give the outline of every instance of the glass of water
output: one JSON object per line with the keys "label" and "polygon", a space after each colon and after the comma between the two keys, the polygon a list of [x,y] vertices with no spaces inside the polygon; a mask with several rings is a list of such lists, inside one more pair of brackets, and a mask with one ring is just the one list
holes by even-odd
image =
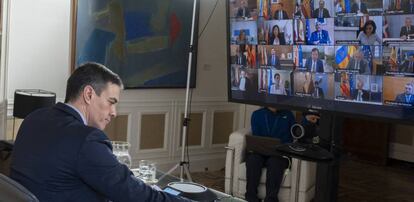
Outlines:
{"label": "glass of water", "polygon": [[156,164],[153,162],[146,160],[141,160],[139,163],[139,176],[143,181],[148,182],[154,182],[156,179]]}
{"label": "glass of water", "polygon": [[131,157],[129,153],[129,149],[130,145],[128,142],[122,141],[112,141],[113,151],[113,153],[116,157],[120,163],[124,164],[130,168],[131,166]]}

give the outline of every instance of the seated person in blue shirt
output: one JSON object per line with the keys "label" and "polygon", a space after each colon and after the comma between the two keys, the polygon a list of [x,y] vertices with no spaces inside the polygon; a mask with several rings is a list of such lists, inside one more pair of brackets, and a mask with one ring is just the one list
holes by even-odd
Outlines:
{"label": "seated person in blue shirt", "polygon": [[[279,189],[282,182],[284,170],[288,167],[288,160],[281,156],[268,156],[252,152],[248,152],[246,155],[246,173],[247,181],[245,197],[247,201],[252,202],[260,201],[257,197],[257,188],[260,182],[261,171],[263,167],[267,167],[266,186],[266,197],[264,201],[275,202],[279,201],[278,198]],[[277,138],[283,143],[292,143],[292,137],[290,131],[291,126],[295,123],[295,118],[292,112],[287,110],[277,110],[276,108],[268,107],[264,107],[253,112],[251,120],[252,135]],[[304,124],[313,123],[317,123],[318,117],[309,114],[303,122]]]}
{"label": "seated person in blue shirt", "polygon": [[[260,201],[257,197],[257,188],[260,182],[261,171],[263,167],[267,167],[266,186],[266,196],[265,201],[278,201],[278,194],[283,176],[283,171],[288,167],[288,160],[280,156],[265,156],[260,154],[249,152],[246,157],[246,175],[247,181],[245,199],[250,202]],[[290,132],[291,127],[295,122],[294,114],[290,111],[284,110],[278,110],[274,108],[268,107],[266,108],[262,108],[253,112],[251,120],[252,135],[278,138],[283,143],[289,143],[293,141]]]}
{"label": "seated person in blue shirt", "polygon": [[315,27],[316,31],[312,32],[308,44],[313,45],[330,45],[331,43],[331,42],[328,31],[322,29],[321,24],[318,20],[315,24]]}
{"label": "seated person in blue shirt", "polygon": [[129,202],[144,201],[188,201],[154,189],[135,177],[126,165],[120,163],[112,152],[112,145],[103,130],[116,115],[116,107],[123,85],[120,77],[102,65],[95,63],[87,63],[77,68],[69,78],[67,83],[65,103],[57,103],[54,107],[40,109],[28,115],[24,120],[19,130],[12,154],[11,171],[10,176],[30,191],[41,201],[86,201],[90,202],[117,201]]}

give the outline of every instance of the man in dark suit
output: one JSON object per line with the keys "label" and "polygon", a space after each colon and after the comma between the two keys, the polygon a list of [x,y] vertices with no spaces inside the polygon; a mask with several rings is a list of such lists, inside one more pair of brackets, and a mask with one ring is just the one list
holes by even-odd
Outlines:
{"label": "man in dark suit", "polygon": [[328,31],[322,29],[321,24],[318,20],[315,24],[315,29],[317,29],[313,32],[311,34],[310,38],[308,42],[309,45],[331,45],[332,42],[331,42]]}
{"label": "man in dark suit", "polygon": [[283,11],[283,6],[284,6],[282,2],[277,2],[276,5],[276,11],[274,13],[273,19],[279,20],[288,19],[289,19],[287,12],[284,9]]}
{"label": "man in dark suit", "polygon": [[414,73],[414,53],[410,53],[409,58],[408,56],[408,60],[405,60],[402,65],[401,63],[400,69],[400,72],[409,73]]}
{"label": "man in dark suit", "polygon": [[271,49],[271,53],[268,57],[268,61],[267,65],[270,66],[271,66],[277,69],[280,69],[280,61],[276,54],[276,52],[274,48]]}
{"label": "man in dark suit", "polygon": [[412,26],[412,21],[410,17],[409,16],[405,18],[405,24],[402,28],[401,26],[400,34],[400,38],[405,39],[411,39],[414,35],[414,26]]}
{"label": "man in dark suit", "polygon": [[247,19],[251,17],[250,12],[250,8],[249,10],[247,0],[241,0],[240,5],[241,5],[238,9],[236,15],[236,17],[240,18]]}
{"label": "man in dark suit", "polygon": [[67,82],[65,103],[59,103],[50,108],[43,108],[32,113],[25,118],[19,130],[12,155],[11,170],[11,177],[30,191],[41,201],[88,201],[92,202],[105,201],[180,201],[184,200],[160,191],[156,191],[134,176],[127,166],[119,162],[112,152],[112,146],[109,139],[103,131],[105,127],[116,114],[116,107],[123,84],[119,77],[102,65],[95,63],[87,63],[76,69],[70,77]]}
{"label": "man in dark suit", "polygon": [[355,0],[351,7],[351,13],[359,13],[368,14],[368,12],[366,4],[361,1],[363,0]]}
{"label": "man in dark suit", "polygon": [[316,98],[320,98],[323,99],[324,97],[324,92],[322,88],[320,87],[319,86],[320,81],[314,81],[314,90],[312,94],[312,97]]}
{"label": "man in dark suit", "polygon": [[367,61],[365,60],[364,59],[364,54],[359,50],[355,52],[353,56],[350,60],[348,64],[347,69],[354,70],[358,71],[359,74],[371,74],[371,70]]}
{"label": "man in dark suit", "polygon": [[330,16],[328,9],[325,8],[325,2],[324,0],[320,0],[319,3],[319,8],[318,8],[313,11],[313,16],[311,17],[316,18],[329,18]]}
{"label": "man in dark suit", "polygon": [[237,56],[236,54],[234,63],[240,65],[246,65],[247,61],[247,59],[246,55],[242,54],[244,53],[240,51],[237,51]]}
{"label": "man in dark suit", "polygon": [[369,101],[369,91],[363,89],[364,85],[364,81],[361,79],[359,79],[357,80],[356,89],[352,90],[352,98],[356,101]]}
{"label": "man in dark suit", "polygon": [[309,58],[306,60],[305,67],[307,71],[314,72],[323,73],[324,71],[323,63],[322,60],[319,59],[319,51],[317,48],[313,48],[311,52],[311,58]]}
{"label": "man in dark suit", "polygon": [[413,86],[413,84],[411,83],[407,83],[405,86],[405,92],[397,95],[395,99],[395,102],[403,103],[414,104]]}

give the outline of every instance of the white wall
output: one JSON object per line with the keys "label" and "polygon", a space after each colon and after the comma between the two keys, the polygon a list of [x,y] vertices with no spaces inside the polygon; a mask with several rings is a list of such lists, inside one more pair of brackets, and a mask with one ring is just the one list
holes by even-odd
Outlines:
{"label": "white wall", "polygon": [[64,97],[65,81],[69,75],[70,15],[70,0],[18,0],[16,1],[10,1],[10,9],[9,16],[10,20],[9,29],[9,46],[7,52],[7,68],[8,72],[7,77],[7,96],[9,100],[13,98],[15,89],[28,88],[38,88],[51,91],[56,92],[58,98]]}

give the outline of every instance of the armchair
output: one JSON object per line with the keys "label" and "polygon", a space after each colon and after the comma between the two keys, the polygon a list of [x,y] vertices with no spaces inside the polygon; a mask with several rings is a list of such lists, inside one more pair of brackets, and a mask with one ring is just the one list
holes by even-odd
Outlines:
{"label": "armchair", "polygon": [[12,179],[2,174],[0,174],[0,201],[19,202],[38,202],[38,199],[33,194],[20,184]]}
{"label": "armchair", "polygon": [[[245,135],[251,135],[251,131],[249,128],[245,128],[235,131],[230,135],[227,149],[225,175],[225,193],[238,197],[243,198],[246,191],[246,168],[244,159],[245,149]],[[292,202],[296,201],[305,202],[309,202],[314,196],[315,192],[316,170],[316,164],[312,162],[302,161],[298,164],[298,159],[293,158],[291,169],[281,186],[279,193],[279,200],[282,202]],[[263,168],[258,191],[259,198],[264,199],[265,195],[266,168]],[[296,195],[295,191],[299,192],[297,200]],[[300,173],[297,172],[298,166],[300,167]]]}

